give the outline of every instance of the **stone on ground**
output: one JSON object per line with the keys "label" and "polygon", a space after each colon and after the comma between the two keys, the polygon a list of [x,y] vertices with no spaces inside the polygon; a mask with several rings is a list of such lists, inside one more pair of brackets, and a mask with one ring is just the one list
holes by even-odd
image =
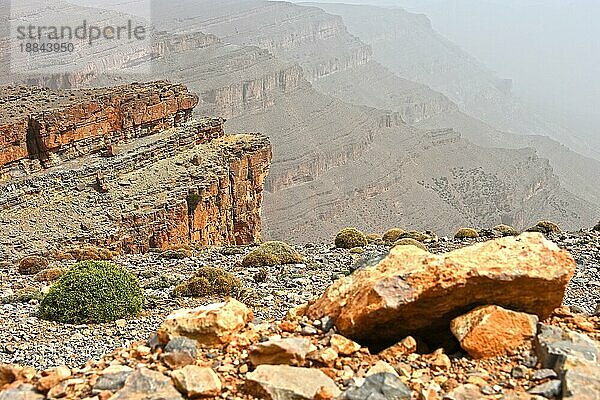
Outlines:
{"label": "stone on ground", "polygon": [[259,365],[254,372],[247,373],[246,385],[249,393],[257,397],[267,400],[312,400],[317,392],[324,388],[335,397],[340,394],[338,387],[331,379],[320,370],[280,365]]}
{"label": "stone on ground", "polygon": [[196,341],[185,337],[178,337],[171,339],[165,347],[164,361],[170,368],[180,368],[190,364],[193,364],[197,355],[197,345]]}
{"label": "stone on ground", "polygon": [[452,319],[468,310],[471,304],[493,304],[546,318],[562,302],[566,287],[575,271],[575,262],[568,252],[562,250],[538,233],[526,233],[516,237],[506,237],[470,246],[441,255],[432,254],[411,246],[399,246],[392,248],[389,254],[376,265],[364,268],[333,283],[320,298],[308,306],[307,316],[313,320],[329,315],[342,335],[364,343],[392,343],[411,334],[445,330]]}
{"label": "stone on ground", "polygon": [[411,400],[411,390],[399,379],[397,375],[384,372],[368,375],[363,384],[357,387],[355,386],[348,388],[340,397],[341,400],[363,400],[367,399],[372,400]]}
{"label": "stone on ground", "polygon": [[452,332],[459,341],[462,348],[473,358],[485,358],[508,354],[512,354],[520,346],[534,339],[537,332],[538,317],[534,315],[507,310],[497,306],[483,306],[475,309],[470,312],[452,320],[450,326]]}
{"label": "stone on ground", "polygon": [[355,342],[341,335],[337,334],[333,334],[330,339],[330,344],[331,348],[339,354],[343,356],[349,356],[360,350],[361,346]]}
{"label": "stone on ground", "polygon": [[221,381],[215,372],[210,367],[201,367],[194,365],[188,365],[180,369],[173,371],[171,375],[177,389],[186,395],[190,398],[206,397],[211,396],[218,396],[221,391]]}
{"label": "stone on ground", "polygon": [[300,338],[284,338],[286,339],[271,340],[257,344],[251,347],[249,354],[249,358],[252,364],[256,366],[264,364],[276,364],[299,365],[303,362],[311,348],[311,344],[308,339]]}
{"label": "stone on ground", "polygon": [[192,309],[183,309],[177,310],[170,314],[161,325],[158,330],[158,336],[161,343],[168,343],[172,338],[179,337],[186,337],[195,340],[201,344],[209,345],[221,343],[226,343],[237,333],[241,331],[246,327],[247,323],[253,321],[253,312],[243,304],[234,299],[230,299],[223,303],[217,303]]}
{"label": "stone on ground", "polygon": [[600,343],[593,340],[581,333],[564,330],[554,326],[541,324],[536,343],[536,347],[538,358],[543,368],[551,368],[561,377],[563,398],[568,399],[587,400],[600,399]]}
{"label": "stone on ground", "polygon": [[170,379],[161,373],[145,368],[137,368],[127,379],[123,388],[118,391],[109,399],[114,400],[184,400],[181,395],[172,384]]}
{"label": "stone on ground", "polygon": [[44,400],[45,396],[37,392],[33,386],[29,384],[23,384],[18,387],[0,391],[0,400]]}

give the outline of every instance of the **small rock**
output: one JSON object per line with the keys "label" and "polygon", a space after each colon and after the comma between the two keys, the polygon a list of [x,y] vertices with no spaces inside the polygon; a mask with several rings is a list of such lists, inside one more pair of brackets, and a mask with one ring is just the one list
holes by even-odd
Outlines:
{"label": "small rock", "polygon": [[35,391],[33,385],[27,384],[23,384],[16,388],[12,388],[0,391],[0,400],[44,400],[45,396]]}
{"label": "small rock", "polygon": [[381,360],[376,363],[367,371],[365,376],[369,376],[381,373],[388,373],[396,376],[399,377],[395,369],[388,363],[384,361]]}
{"label": "small rock", "polygon": [[445,395],[443,396],[443,400],[469,400],[481,398],[480,388],[476,385],[467,383],[459,386],[455,388]]}
{"label": "small rock", "polygon": [[211,368],[205,367],[201,367],[194,365],[188,365],[180,369],[173,371],[171,375],[177,389],[188,396],[190,398],[209,396],[218,396],[221,391],[221,382],[218,376]]}
{"label": "small rock", "polygon": [[551,399],[557,397],[561,394],[561,384],[560,380],[552,380],[545,383],[536,386],[528,391],[531,394],[539,395]]}
{"label": "small rock", "polygon": [[406,355],[413,354],[417,349],[417,342],[413,337],[409,336],[392,346],[387,348],[379,353],[380,356],[390,362],[393,362],[397,360]]}
{"label": "small rock", "polygon": [[230,299],[223,303],[217,303],[193,309],[183,309],[177,310],[170,314],[158,329],[158,336],[161,343],[168,343],[172,338],[184,336],[197,341],[202,344],[210,345],[219,343],[223,344],[228,342],[232,337],[246,327],[247,323],[253,321],[253,314],[251,310],[243,304],[234,299]]}
{"label": "small rock", "polygon": [[310,349],[311,345],[309,340],[301,338],[285,338],[287,339],[272,340],[254,345],[249,349],[249,358],[253,365],[270,364],[276,364],[299,365],[303,362]]}
{"label": "small rock", "polygon": [[338,357],[338,353],[330,347],[325,348],[317,350],[308,353],[306,358],[317,362],[329,367],[332,367],[335,361]]}
{"label": "small rock", "polygon": [[108,367],[102,371],[96,382],[94,386],[94,392],[98,393],[107,390],[112,392],[116,392],[123,387],[127,379],[133,371],[131,367],[119,365],[114,365]]}
{"label": "small rock", "polygon": [[324,388],[331,393],[334,397],[339,395],[340,391],[331,378],[324,374],[321,370],[280,365],[259,365],[256,370],[247,374],[246,385],[250,393],[255,396],[268,400],[287,400],[291,399],[304,400],[312,400],[318,391]]}
{"label": "small rock", "polygon": [[176,337],[171,339],[165,347],[165,353],[163,360],[170,368],[174,369],[183,367],[194,363],[197,355],[197,345],[196,341],[185,337]]}
{"label": "small rock", "polygon": [[411,400],[411,391],[396,375],[384,372],[371,375],[367,377],[361,386],[348,388],[339,398],[343,400],[362,400],[366,399],[379,400]]}
{"label": "small rock", "polygon": [[555,371],[551,369],[541,369],[536,371],[535,371],[531,377],[532,382],[533,381],[538,381],[550,378],[553,379],[557,378],[557,375]]}
{"label": "small rock", "polygon": [[333,334],[330,339],[330,347],[334,350],[339,354],[345,356],[349,356],[353,354],[358,351],[361,347],[359,344],[341,335],[337,334]]}
{"label": "small rock", "polygon": [[114,400],[184,400],[181,395],[172,385],[170,379],[161,373],[144,368],[139,368],[127,378],[124,386],[109,399]]}
{"label": "small rock", "polygon": [[62,381],[66,379],[71,376],[71,371],[68,367],[64,366],[60,366],[51,371],[49,374],[40,378],[36,384],[36,389],[41,392],[44,393],[48,392],[50,389],[57,385]]}
{"label": "small rock", "polygon": [[513,378],[520,379],[525,377],[526,375],[527,370],[522,366],[514,366],[511,371],[511,375]]}

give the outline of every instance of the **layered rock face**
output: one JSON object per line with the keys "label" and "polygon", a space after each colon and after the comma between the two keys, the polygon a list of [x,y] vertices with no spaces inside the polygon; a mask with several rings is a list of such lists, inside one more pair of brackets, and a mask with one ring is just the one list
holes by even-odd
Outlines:
{"label": "layered rock face", "polygon": [[137,84],[106,89],[94,89],[77,92],[62,93],[44,89],[32,89],[4,87],[0,95],[5,99],[4,118],[9,119],[4,127],[6,135],[0,157],[0,168],[10,167],[12,163],[26,159],[39,160],[44,167],[61,160],[70,159],[97,152],[124,141],[176,127],[188,121],[198,101],[197,96],[189,93],[186,87],[165,82],[157,82],[148,84]]}
{"label": "layered rock face", "polygon": [[[225,135],[223,129],[224,120],[219,118],[191,119],[191,111],[197,100],[185,87],[164,82],[155,82],[150,84],[121,86],[114,89],[57,92],[64,103],[49,111],[38,109],[25,117],[28,121],[41,121],[33,143],[44,145],[45,153],[30,151],[21,158],[5,164],[5,177],[13,177],[0,186],[0,217],[6,226],[0,241],[7,256],[57,249],[66,244],[94,243],[129,252],[147,251],[151,247],[163,248],[183,244],[243,244],[259,240],[261,235],[261,207],[263,186],[270,166],[271,148],[267,138],[257,134]],[[42,147],[29,145],[26,150],[34,150]]]}

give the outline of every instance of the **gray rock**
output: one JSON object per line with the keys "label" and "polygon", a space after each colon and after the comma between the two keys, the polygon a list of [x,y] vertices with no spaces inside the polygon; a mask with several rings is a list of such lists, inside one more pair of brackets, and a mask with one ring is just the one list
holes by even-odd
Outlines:
{"label": "gray rock", "polygon": [[180,368],[194,363],[197,353],[197,345],[196,341],[185,337],[177,337],[169,341],[165,348],[165,353],[163,358],[164,362],[172,368]]}
{"label": "gray rock", "polygon": [[352,387],[348,389],[339,397],[344,400],[411,400],[411,390],[394,374],[384,372],[371,375],[367,377],[362,385],[358,387]]}
{"label": "gray rock", "polygon": [[170,352],[183,352],[187,353],[194,358],[197,356],[197,341],[193,340],[186,337],[178,337],[171,339],[168,343],[165,348],[165,352],[169,353]]}
{"label": "gray rock", "polygon": [[45,396],[35,391],[33,385],[28,384],[24,384],[16,388],[0,391],[0,400],[44,400]]}
{"label": "gray rock", "polygon": [[545,383],[536,386],[528,391],[531,394],[539,395],[547,398],[551,399],[555,398],[559,396],[561,392],[561,380],[552,380]]}
{"label": "gray rock", "polygon": [[564,331],[557,327],[541,325],[536,346],[540,360],[544,368],[552,368],[561,379],[562,383],[563,398],[582,400],[589,400],[600,399],[600,355],[600,343],[594,341],[584,334],[570,331]]}
{"label": "gray rock", "polygon": [[523,368],[525,367],[519,365],[512,368],[511,372],[511,376],[514,378],[518,378],[519,379],[525,377],[526,373],[526,368]]}
{"label": "gray rock", "polygon": [[321,327],[323,331],[327,332],[334,327],[334,320],[329,316],[325,316],[320,319],[321,324]]}
{"label": "gray rock", "polygon": [[538,381],[550,378],[553,379],[557,378],[557,375],[555,371],[551,369],[541,369],[536,371],[535,371],[531,378],[532,381]]}
{"label": "gray rock", "polygon": [[139,368],[128,377],[123,388],[118,391],[110,400],[183,400],[182,396],[173,386],[170,379],[161,373],[144,368]]}
{"label": "gray rock", "polygon": [[539,332],[536,343],[536,349],[539,360],[544,368],[550,368],[558,372],[563,369],[563,365],[569,357],[588,360],[589,361],[597,362],[600,357],[599,350],[592,339],[585,335],[580,333],[569,331],[564,331],[558,327],[540,324]]}
{"label": "gray rock", "polygon": [[123,387],[127,379],[131,374],[133,372],[127,371],[122,371],[124,372],[112,373],[102,375],[98,378],[94,387],[94,392],[99,392],[105,390],[115,392]]}

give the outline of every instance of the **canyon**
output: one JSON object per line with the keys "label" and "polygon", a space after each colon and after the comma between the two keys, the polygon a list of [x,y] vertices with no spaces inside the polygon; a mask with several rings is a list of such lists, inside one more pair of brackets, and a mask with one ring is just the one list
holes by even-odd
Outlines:
{"label": "canyon", "polygon": [[[152,73],[136,75],[123,63],[120,73],[29,78],[29,84],[54,87],[111,86],[136,80],[165,79],[183,83],[199,95],[195,115],[226,117],[225,129],[233,131],[255,130],[265,133],[273,144],[273,162],[265,184],[263,225],[264,237],[303,242],[330,238],[344,225],[355,225],[364,230],[379,231],[390,225],[436,230],[445,235],[462,225],[489,226],[502,222],[524,228],[539,219],[552,218],[568,229],[589,225],[599,212],[600,193],[588,183],[600,165],[545,137],[507,133],[465,112],[463,102],[428,87],[432,82],[418,83],[415,75],[407,77],[378,60],[378,48],[351,29],[355,26],[341,17],[312,6],[250,0],[241,2],[187,1],[154,5],[152,22],[159,34],[147,55]],[[463,74],[471,74],[453,59],[439,61],[439,68],[451,67]],[[121,56],[115,53],[95,61],[102,65],[114,65]],[[570,165],[585,165],[585,169],[576,171]]]}

